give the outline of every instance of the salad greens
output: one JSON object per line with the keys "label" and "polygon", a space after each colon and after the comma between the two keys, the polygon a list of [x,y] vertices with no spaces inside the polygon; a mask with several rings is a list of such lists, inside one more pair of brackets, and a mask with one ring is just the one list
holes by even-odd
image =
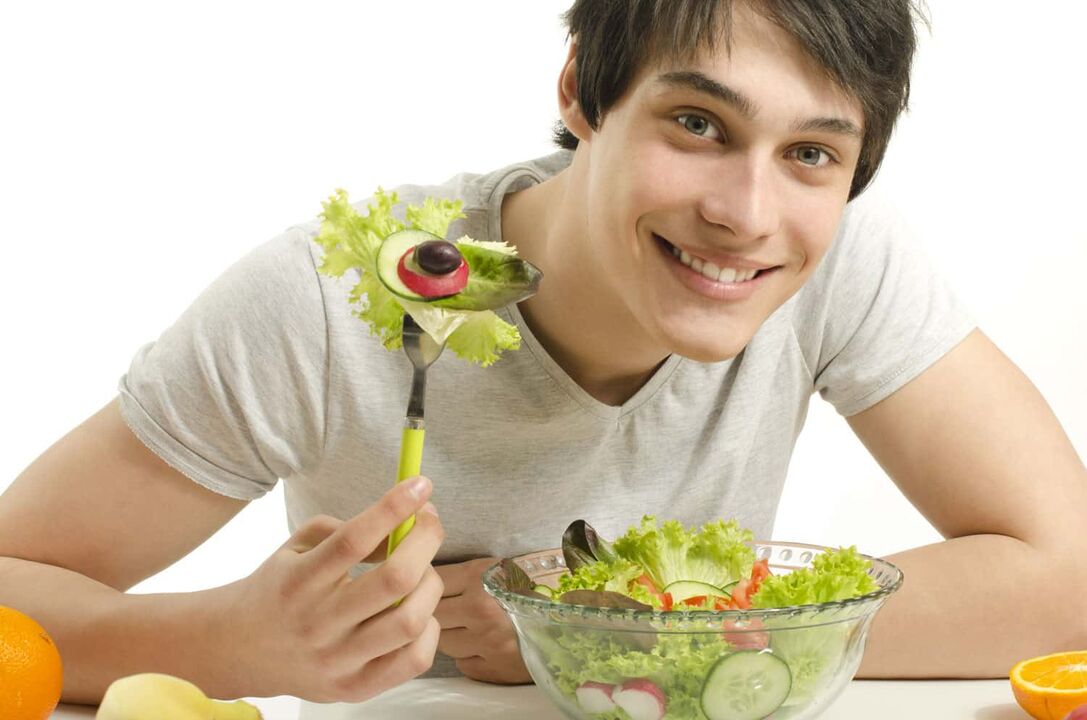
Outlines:
{"label": "salad greens", "polygon": [[878,590],[878,585],[867,572],[871,564],[857,552],[854,547],[818,555],[813,559],[811,567],[798,569],[786,575],[773,575],[764,579],[759,590],[752,598],[752,607],[757,608],[768,608],[838,601],[860,596]]}
{"label": "salad greens", "polygon": [[652,595],[646,585],[637,583],[637,579],[646,572],[638,563],[623,559],[617,559],[611,562],[601,561],[580,567],[572,573],[559,576],[558,595],[575,590],[583,589],[588,590],[621,592],[638,601],[651,606],[660,607],[659,599]]}
{"label": "salad greens", "polygon": [[[655,697],[661,701],[660,713],[646,711],[649,718],[712,718],[718,715],[705,705],[731,695],[727,685],[748,674],[765,678],[769,668],[779,681],[744,689],[755,701],[780,706],[783,719],[831,685],[859,650],[860,634],[871,609],[860,607],[827,615],[824,609],[802,609],[784,615],[716,620],[711,616],[676,625],[657,620],[618,631],[615,626],[543,624],[525,629],[541,662],[547,665],[557,690],[578,704],[582,711],[602,720],[638,720],[642,713],[624,704],[631,682],[644,691],[637,708],[656,708]],[[592,593],[620,593],[659,610],[755,610],[832,602],[858,597],[880,589],[868,572],[872,563],[852,547],[826,551],[815,556],[810,567],[773,575],[767,560],[756,560],[752,534],[734,522],[715,521],[690,529],[671,519],[660,524],[650,515],[609,544],[582,520],[574,521],[563,536],[563,555],[576,560],[574,569],[559,576],[557,588],[549,592],[551,601],[610,607],[603,597],[596,603]],[[703,587],[708,595],[691,597],[679,591]]]}
{"label": "salad greens", "polygon": [[[649,651],[633,649],[612,634],[605,632],[567,632],[561,633],[551,641],[560,652],[550,651],[547,659],[555,675],[558,689],[565,695],[574,696],[577,688],[588,682],[620,683],[629,678],[647,678],[663,690],[667,697],[667,717],[689,719],[706,717],[700,712],[699,699],[704,679],[721,656],[731,651],[728,644],[715,634],[659,634],[655,648]],[[629,714],[618,708],[594,715],[602,720],[630,720]]]}
{"label": "salad greens", "polygon": [[[377,254],[384,239],[395,232],[408,228],[426,231],[440,238],[444,237],[453,221],[464,216],[461,202],[426,198],[422,206],[406,206],[404,223],[393,215],[393,208],[398,202],[398,195],[379,188],[368,206],[366,215],[360,215],[350,203],[346,192],[340,189],[324,203],[320,231],[314,240],[325,250],[319,272],[334,277],[341,277],[350,269],[358,270],[359,280],[349,293],[349,301],[358,307],[354,314],[368,324],[372,334],[378,337],[387,349],[394,350],[402,345],[403,314],[407,311],[423,329],[439,343],[444,342],[457,356],[485,367],[496,361],[502,351],[517,349],[521,339],[516,327],[504,321],[491,311],[457,310],[426,302],[415,302],[396,296],[381,282],[377,273]],[[514,256],[516,250],[504,243],[478,242],[466,236],[456,240],[470,266],[477,255],[493,265],[493,252]],[[494,251],[489,253],[473,253],[470,248]]]}
{"label": "salad greens", "polygon": [[723,587],[750,574],[755,558],[753,549],[748,545],[753,539],[751,532],[741,529],[735,521],[706,523],[698,532],[686,530],[681,523],[674,520],[665,521],[658,529],[655,517],[645,515],[639,527],[630,528],[626,534],[614,541],[615,552],[621,557],[640,564],[658,589],[662,589],[677,581],[696,581]]}

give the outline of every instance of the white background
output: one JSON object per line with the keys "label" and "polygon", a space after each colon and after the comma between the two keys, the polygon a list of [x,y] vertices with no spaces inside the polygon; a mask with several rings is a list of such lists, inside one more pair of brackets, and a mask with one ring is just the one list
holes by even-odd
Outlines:
{"label": "white background", "polygon": [[[361,198],[379,185],[440,181],[460,170],[483,171],[550,151],[549,132],[556,115],[554,81],[564,56],[564,34],[557,19],[568,0],[445,2],[147,3],[6,2],[0,11],[0,308],[3,369],[0,379],[0,490],[53,441],[109,400],[135,349],[158,335],[216,275],[248,249],[319,211],[319,202],[338,186]],[[1082,456],[1087,448],[1087,380],[1082,369],[1087,343],[1085,165],[1083,77],[1087,59],[1082,37],[1087,8],[1060,0],[1022,3],[931,0],[932,32],[924,37],[915,75],[912,111],[904,120],[876,185],[912,215],[936,264],[949,275],[987,333],[1028,373],[1054,408]],[[853,543],[879,555],[939,538],[906,503],[832,410],[816,398],[792,467],[775,534],[780,538],[821,543]],[[194,589],[223,583],[249,573],[286,535],[280,490],[255,503],[195,553],[139,588],[146,591]]]}

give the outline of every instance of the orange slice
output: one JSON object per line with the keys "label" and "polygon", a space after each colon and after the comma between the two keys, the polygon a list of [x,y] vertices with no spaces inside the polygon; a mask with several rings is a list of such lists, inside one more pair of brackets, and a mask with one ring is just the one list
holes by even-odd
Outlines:
{"label": "orange slice", "polygon": [[1063,720],[1074,709],[1087,703],[1087,651],[1058,653],[1024,660],[1013,667],[1009,676],[1015,698],[1021,707],[1036,720]]}

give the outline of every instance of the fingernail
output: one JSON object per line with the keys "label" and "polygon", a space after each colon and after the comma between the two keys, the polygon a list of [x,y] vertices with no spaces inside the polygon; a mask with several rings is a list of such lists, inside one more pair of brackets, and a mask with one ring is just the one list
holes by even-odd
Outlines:
{"label": "fingernail", "polygon": [[429,501],[425,503],[421,509],[421,512],[426,512],[438,517],[438,513],[436,507]]}
{"label": "fingernail", "polygon": [[428,489],[429,481],[425,476],[417,476],[407,481],[408,491],[417,499],[422,497]]}

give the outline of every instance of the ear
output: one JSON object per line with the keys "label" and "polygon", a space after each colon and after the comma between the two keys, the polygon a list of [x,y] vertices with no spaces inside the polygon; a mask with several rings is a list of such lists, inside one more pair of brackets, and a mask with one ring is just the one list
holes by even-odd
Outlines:
{"label": "ear", "polygon": [[559,77],[558,94],[560,117],[567,128],[581,141],[589,140],[592,130],[583,113],[578,99],[577,68],[576,58],[577,44],[575,40],[570,43],[568,54]]}

